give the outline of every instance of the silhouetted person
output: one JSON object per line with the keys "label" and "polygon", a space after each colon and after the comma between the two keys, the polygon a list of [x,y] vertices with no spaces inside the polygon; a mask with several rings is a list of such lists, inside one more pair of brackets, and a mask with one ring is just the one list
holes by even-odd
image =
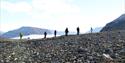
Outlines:
{"label": "silhouetted person", "polygon": [[45,31],[44,34],[44,38],[46,38],[47,33]]}
{"label": "silhouetted person", "polygon": [[91,26],[91,34],[93,32],[93,28]]}
{"label": "silhouetted person", "polygon": [[68,32],[69,32],[67,27],[65,30],[65,36],[68,36]]}
{"label": "silhouetted person", "polygon": [[77,35],[79,35],[80,31],[79,27],[77,27]]}
{"label": "silhouetted person", "polygon": [[29,39],[30,39],[30,37],[26,38]]}
{"label": "silhouetted person", "polygon": [[22,39],[23,35],[22,33],[18,34],[20,35],[20,39]]}
{"label": "silhouetted person", "polygon": [[57,31],[55,29],[54,33],[55,38],[56,37]]}

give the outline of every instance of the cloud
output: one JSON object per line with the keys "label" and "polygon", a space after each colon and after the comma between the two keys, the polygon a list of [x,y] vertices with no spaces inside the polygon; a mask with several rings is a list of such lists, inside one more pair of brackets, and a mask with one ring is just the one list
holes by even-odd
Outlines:
{"label": "cloud", "polygon": [[[80,8],[77,6],[72,4],[66,3],[66,0],[33,0],[32,3],[33,8],[32,6],[33,10],[34,9],[32,13],[32,19],[36,20],[45,21],[42,23],[49,25],[53,25],[49,27],[53,28],[51,27],[55,28],[53,27],[59,27],[60,25],[60,28],[63,28],[70,25],[73,27],[74,25],[78,25],[79,23],[78,24],[79,19],[80,21],[82,20],[82,16],[80,16]],[[71,0],[69,0],[70,3]]]}
{"label": "cloud", "polygon": [[[77,28],[75,27],[79,26],[85,30],[89,27],[86,26],[89,26],[92,19],[89,19],[92,17],[87,17],[83,16],[80,14],[81,12],[79,7],[74,4],[70,4],[75,0],[69,0],[67,1],[71,3],[67,3],[66,4],[67,0],[32,0],[32,3],[30,4],[24,1],[13,3],[8,2],[6,1],[2,3],[2,8],[8,10],[10,12],[20,13],[24,12],[30,15],[31,16],[33,17],[29,18],[24,18],[26,19],[22,18],[17,21],[22,21],[20,22],[15,22],[15,21],[13,22],[17,24],[17,25],[13,25],[9,26],[8,25],[4,26],[7,28],[9,27],[13,28],[18,25],[19,25],[20,27],[21,25],[24,26],[26,25],[31,26],[41,27],[45,28],[56,29],[61,30],[66,28],[64,27],[68,27],[72,30],[76,30],[73,28]],[[30,23],[29,25],[27,21],[31,22]],[[10,22],[10,23],[7,24],[14,24]]]}
{"label": "cloud", "polygon": [[[1,9],[4,9],[10,12],[10,13],[14,12],[15,13],[24,13],[24,12],[30,15],[31,17],[32,15],[32,19],[41,20],[41,21],[46,20],[51,20],[55,21],[53,20],[64,17],[68,15],[69,17],[69,15],[73,16],[71,15],[76,15],[80,14],[80,8],[77,6],[72,4],[66,3],[67,0],[36,0],[32,0],[32,2],[30,5],[28,2],[24,1],[14,3],[6,1],[1,1],[2,5],[1,3]],[[72,2],[74,0],[68,0],[68,1],[68,2]],[[73,18],[68,18],[71,19]]]}
{"label": "cloud", "polygon": [[[5,10],[9,12],[1,15],[0,16],[8,16],[2,19],[3,20],[1,25],[2,30],[7,29],[5,30],[12,28],[14,29],[15,27],[24,26],[26,25],[29,26],[39,27],[53,29],[62,30],[66,28],[64,27],[69,27],[70,29],[75,30],[74,27],[75,29],[78,25],[84,31],[88,29],[92,26],[93,27],[104,26],[105,24],[106,23],[113,20],[114,18],[118,17],[119,13],[117,12],[114,11],[109,13],[108,11],[104,10],[106,12],[102,13],[101,10],[102,9],[97,9],[94,7],[92,8],[90,4],[89,10],[86,6],[83,6],[87,4],[81,0],[79,2],[79,7],[78,5],[77,7],[78,1],[76,5],[75,1],[77,0],[30,0],[30,2],[29,2],[26,0],[20,0],[17,2],[17,0],[16,1],[16,2],[11,2],[7,0],[2,0],[0,6],[1,4],[0,8],[3,12]],[[95,2],[92,2],[92,6],[93,4]],[[87,6],[89,6],[88,3]],[[15,22],[16,24],[16,25],[14,24]],[[113,13],[115,12],[115,14]],[[9,20],[6,20],[7,19]]]}
{"label": "cloud", "polygon": [[51,13],[71,13],[71,12],[75,13],[79,12],[79,10],[76,6],[72,5],[66,3],[65,0],[33,0],[32,3],[32,4],[34,8],[39,10],[44,11]]}
{"label": "cloud", "polygon": [[32,3],[32,5],[33,11],[31,15],[32,15],[32,18],[37,19],[44,19],[42,18],[47,19],[51,19],[60,17],[68,15],[80,14],[80,8],[74,5],[68,4],[64,1],[66,0],[33,0]]}
{"label": "cloud", "polygon": [[10,12],[29,12],[33,9],[32,8],[28,3],[22,1],[22,2],[13,3],[6,1],[1,1],[1,9],[4,9]]}

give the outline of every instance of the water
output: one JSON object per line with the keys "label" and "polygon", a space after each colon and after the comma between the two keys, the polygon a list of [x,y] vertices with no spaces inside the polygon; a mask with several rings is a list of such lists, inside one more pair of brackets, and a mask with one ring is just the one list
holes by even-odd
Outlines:
{"label": "water", "polygon": [[[37,39],[44,38],[44,35],[38,35],[35,34],[31,35],[23,36],[22,39],[29,39],[27,38],[33,39]],[[54,35],[48,35],[45,37],[49,38],[54,37]],[[13,39],[20,39],[20,37],[13,37],[15,38],[10,38]],[[60,36],[62,35],[58,35],[56,36]]]}

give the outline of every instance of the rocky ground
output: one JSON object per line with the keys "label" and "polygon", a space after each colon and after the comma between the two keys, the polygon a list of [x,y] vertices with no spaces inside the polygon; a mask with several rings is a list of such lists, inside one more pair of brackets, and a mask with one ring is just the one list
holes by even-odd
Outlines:
{"label": "rocky ground", "polygon": [[125,63],[125,31],[117,31],[113,32],[106,32],[87,34],[83,34],[76,36],[78,35],[63,36],[55,38],[40,39],[28,40],[14,40],[4,39],[0,39],[0,63]]}

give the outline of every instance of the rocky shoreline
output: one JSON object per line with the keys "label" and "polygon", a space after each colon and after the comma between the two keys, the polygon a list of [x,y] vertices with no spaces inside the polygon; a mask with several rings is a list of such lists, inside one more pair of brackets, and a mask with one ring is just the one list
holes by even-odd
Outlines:
{"label": "rocky shoreline", "polygon": [[71,35],[66,37],[67,36],[62,36],[54,38],[41,39],[27,40],[4,40],[0,39],[0,63],[125,63],[125,31],[118,31],[114,32],[103,32],[99,33],[75,35]]}

